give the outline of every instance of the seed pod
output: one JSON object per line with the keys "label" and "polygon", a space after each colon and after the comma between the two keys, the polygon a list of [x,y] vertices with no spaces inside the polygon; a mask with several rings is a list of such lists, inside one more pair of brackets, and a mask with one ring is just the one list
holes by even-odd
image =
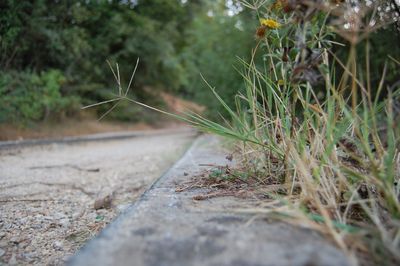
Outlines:
{"label": "seed pod", "polygon": [[284,49],[282,56],[282,61],[284,62],[288,62],[289,60],[289,53],[292,48],[293,47],[286,47],[282,48]]}
{"label": "seed pod", "polygon": [[258,27],[256,31],[256,38],[257,38],[261,39],[265,37],[265,35],[267,27],[262,25],[263,26]]}

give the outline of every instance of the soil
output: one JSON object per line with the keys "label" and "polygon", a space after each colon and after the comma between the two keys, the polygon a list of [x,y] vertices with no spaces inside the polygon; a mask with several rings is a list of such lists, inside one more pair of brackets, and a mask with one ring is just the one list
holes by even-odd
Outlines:
{"label": "soil", "polygon": [[[139,130],[148,130],[164,128],[174,128],[183,126],[183,124],[175,120],[172,120],[165,116],[161,116],[158,120],[151,123],[139,122],[135,123],[129,122],[110,121],[106,120],[98,121],[96,113],[92,109],[80,110],[78,117],[70,118],[65,118],[59,121],[45,121],[36,123],[29,126],[25,125],[11,124],[0,124],[0,141],[29,139],[52,138],[61,138],[67,136],[75,136],[99,133]],[[154,94],[154,97],[160,97],[166,106],[166,110],[173,113],[183,113],[190,110],[191,112],[201,113],[205,111],[205,107],[168,93],[163,92],[159,94]],[[144,88],[149,92],[154,90],[149,87]]]}
{"label": "soil", "polygon": [[[230,196],[245,199],[253,199],[260,200],[271,199],[277,194],[281,193],[285,194],[290,187],[284,184],[279,183],[273,178],[261,179],[254,175],[247,175],[247,171],[237,165],[233,168],[227,165],[223,166],[209,165],[210,169],[192,177],[190,180],[178,185],[175,190],[177,192],[182,192],[189,191],[194,192],[198,191],[197,195],[193,196],[193,200],[199,201],[214,198]],[[232,155],[228,155],[226,158],[230,161]]]}

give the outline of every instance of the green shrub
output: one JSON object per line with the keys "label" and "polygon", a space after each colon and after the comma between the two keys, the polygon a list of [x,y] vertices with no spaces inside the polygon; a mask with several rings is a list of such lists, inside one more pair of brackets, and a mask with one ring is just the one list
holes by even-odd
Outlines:
{"label": "green shrub", "polygon": [[61,72],[57,70],[44,71],[39,74],[31,72],[0,72],[0,97],[1,101],[0,108],[0,123],[8,123],[23,124],[32,121],[40,121],[52,118],[59,118],[67,116],[76,111],[79,107],[80,98],[69,96],[63,97],[61,93],[61,87],[65,81],[65,78]]}

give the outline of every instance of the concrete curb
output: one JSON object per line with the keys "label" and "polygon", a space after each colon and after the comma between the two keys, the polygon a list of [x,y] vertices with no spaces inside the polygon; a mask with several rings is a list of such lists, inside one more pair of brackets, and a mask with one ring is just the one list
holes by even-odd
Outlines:
{"label": "concrete curb", "polygon": [[171,129],[149,130],[137,131],[115,132],[102,133],[71,137],[60,138],[40,139],[33,139],[10,141],[0,141],[0,149],[8,149],[35,146],[55,144],[68,144],[86,142],[99,141],[120,140],[132,138],[142,137],[146,137],[162,135],[168,135],[186,131],[195,131],[195,129],[185,128],[179,128],[177,129]]}
{"label": "concrete curb", "polygon": [[153,184],[143,195],[100,234],[69,260],[68,265],[139,265],[153,266],[192,265],[196,266],[205,265],[225,266],[232,265],[256,266],[263,265],[293,265],[297,266],[316,265],[348,265],[345,255],[316,232],[298,228],[280,222],[270,221],[267,217],[235,212],[234,209],[253,206],[259,202],[226,197],[194,202],[192,197],[202,192],[201,188],[178,193],[175,191],[177,184],[181,184],[190,178],[210,168],[209,164],[220,165],[235,164],[225,159],[225,154],[217,151],[219,144],[218,139],[206,135],[198,138],[179,161]]}

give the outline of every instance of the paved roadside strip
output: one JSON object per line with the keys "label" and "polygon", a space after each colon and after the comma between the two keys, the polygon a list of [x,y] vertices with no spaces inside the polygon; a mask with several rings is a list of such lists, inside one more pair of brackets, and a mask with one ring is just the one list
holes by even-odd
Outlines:
{"label": "paved roadside strip", "polygon": [[108,224],[135,201],[166,171],[180,158],[196,138],[198,132],[184,128],[175,132],[147,132],[141,137],[123,138],[125,139],[109,138],[105,141],[99,138],[95,141],[66,143],[55,142],[50,145],[21,146],[17,144],[0,150],[0,265],[64,265],[66,260],[88,241],[96,235]]}
{"label": "paved roadside strip", "polygon": [[228,211],[244,204],[240,200],[232,198],[219,198],[202,201],[193,201],[192,197],[200,191],[175,192],[177,185],[187,181],[190,177],[208,168],[210,164],[225,165],[229,163],[225,158],[225,154],[218,150],[218,140],[210,136],[201,136],[175,165],[152,185],[138,200],[103,231],[98,237],[91,241],[69,261],[69,265],[144,265],[148,266],[159,265],[213,265],[217,266],[232,265],[254,266],[259,265],[348,265],[345,255],[316,233],[309,230],[297,228],[284,223],[273,222],[246,214],[240,214]]}
{"label": "paved roadside strip", "polygon": [[5,149],[17,147],[24,147],[31,146],[46,145],[55,143],[62,144],[78,143],[95,141],[99,141],[120,140],[141,137],[146,137],[162,135],[169,135],[179,133],[186,130],[187,132],[194,131],[194,129],[188,128],[178,128],[180,127],[172,129],[146,130],[138,131],[115,132],[105,133],[100,133],[80,136],[59,138],[41,139],[14,140],[10,141],[0,141],[0,150]]}

